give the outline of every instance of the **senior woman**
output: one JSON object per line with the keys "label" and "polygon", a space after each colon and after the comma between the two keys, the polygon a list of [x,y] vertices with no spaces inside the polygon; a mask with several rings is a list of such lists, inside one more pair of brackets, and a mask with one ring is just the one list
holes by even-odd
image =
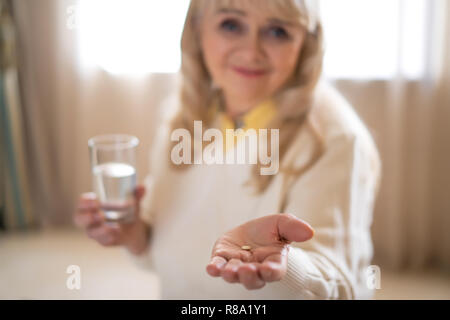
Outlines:
{"label": "senior woman", "polygon": [[[137,217],[133,223],[112,226],[105,223],[96,197],[92,194],[83,194],[75,218],[77,224],[86,229],[89,236],[105,246],[122,246],[137,263],[156,272],[160,278],[163,299],[364,299],[372,297],[372,291],[367,286],[366,272],[373,255],[370,230],[374,200],[377,194],[381,169],[380,159],[373,138],[347,101],[331,87],[320,80],[323,57],[323,39],[321,24],[308,2],[297,0],[191,0],[182,37],[181,86],[177,101],[163,106],[165,113],[150,155],[150,171],[143,185],[136,189],[136,205]],[[237,128],[243,129],[214,152],[228,154],[242,147],[252,154],[262,154],[254,148],[246,149],[247,132],[265,129],[278,131],[267,141],[267,135],[259,136],[258,145],[270,153],[278,169],[270,174],[261,173],[267,162],[237,164],[220,162],[205,164],[194,159],[205,145],[220,145],[219,133],[226,134]],[[212,129],[215,137],[198,141],[195,123],[201,123],[203,129]],[[182,129],[184,150],[175,133]]]}

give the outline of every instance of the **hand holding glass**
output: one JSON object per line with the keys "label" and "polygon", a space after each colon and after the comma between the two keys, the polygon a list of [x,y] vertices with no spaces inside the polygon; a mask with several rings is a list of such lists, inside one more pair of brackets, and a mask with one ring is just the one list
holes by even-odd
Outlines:
{"label": "hand holding glass", "polygon": [[135,201],[134,192],[137,184],[136,161],[136,151],[139,141],[136,137],[127,135],[117,134],[112,134],[93,137],[88,141],[93,179],[93,185],[94,191],[97,195],[106,221],[115,223],[119,222],[126,223],[134,221],[135,215]]}

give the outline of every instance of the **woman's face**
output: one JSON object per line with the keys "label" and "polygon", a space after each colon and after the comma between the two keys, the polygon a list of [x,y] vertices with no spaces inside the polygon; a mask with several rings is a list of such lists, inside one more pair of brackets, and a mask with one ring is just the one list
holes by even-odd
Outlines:
{"label": "woman's face", "polygon": [[225,95],[226,101],[244,105],[256,104],[271,96],[286,83],[295,70],[305,35],[304,29],[300,25],[273,16],[268,13],[258,9],[253,1],[242,1],[243,6],[238,9],[225,8],[213,9],[211,7],[207,9],[200,25],[201,45],[206,65],[216,85],[222,89]]}

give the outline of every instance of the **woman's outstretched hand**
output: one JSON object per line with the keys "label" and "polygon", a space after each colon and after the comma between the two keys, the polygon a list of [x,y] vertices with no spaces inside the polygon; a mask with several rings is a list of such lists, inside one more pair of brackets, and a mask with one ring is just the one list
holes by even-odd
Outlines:
{"label": "woman's outstretched hand", "polygon": [[291,214],[274,214],[249,221],[229,231],[217,240],[213,248],[211,260],[206,269],[209,275],[222,278],[229,283],[241,283],[249,290],[262,288],[268,282],[281,280],[287,271],[287,253],[289,249],[288,244],[292,242],[302,242],[311,239],[315,233],[310,225]]}

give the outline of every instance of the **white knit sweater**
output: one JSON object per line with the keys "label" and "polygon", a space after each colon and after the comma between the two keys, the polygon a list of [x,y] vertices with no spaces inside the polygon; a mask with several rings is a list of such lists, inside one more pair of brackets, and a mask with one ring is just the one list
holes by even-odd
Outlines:
{"label": "white knit sweater", "polygon": [[[331,86],[321,82],[316,89],[314,106],[310,115],[325,140],[325,152],[309,169],[298,177],[290,178],[279,172],[262,195],[252,196],[249,188],[242,186],[250,174],[250,165],[194,165],[188,170],[175,172],[169,169],[167,151],[170,133],[165,122],[161,126],[150,154],[151,171],[145,180],[147,192],[143,202],[142,214],[153,230],[148,252],[138,257],[128,254],[137,264],[155,272],[159,275],[163,299],[372,299],[372,291],[366,287],[366,272],[373,254],[370,231],[374,201],[377,194],[381,170],[381,164],[376,147],[370,134],[348,102]],[[214,243],[225,232],[249,220],[279,212],[280,204],[285,202],[284,212],[294,214],[309,223],[315,230],[315,236],[309,241],[291,244],[288,256],[288,272],[281,281],[268,283],[262,288],[257,290],[248,290],[241,284],[230,284],[222,279],[209,276],[206,271]],[[310,129],[305,126],[298,134],[280,165],[291,163],[301,169],[313,155],[317,142]]]}

